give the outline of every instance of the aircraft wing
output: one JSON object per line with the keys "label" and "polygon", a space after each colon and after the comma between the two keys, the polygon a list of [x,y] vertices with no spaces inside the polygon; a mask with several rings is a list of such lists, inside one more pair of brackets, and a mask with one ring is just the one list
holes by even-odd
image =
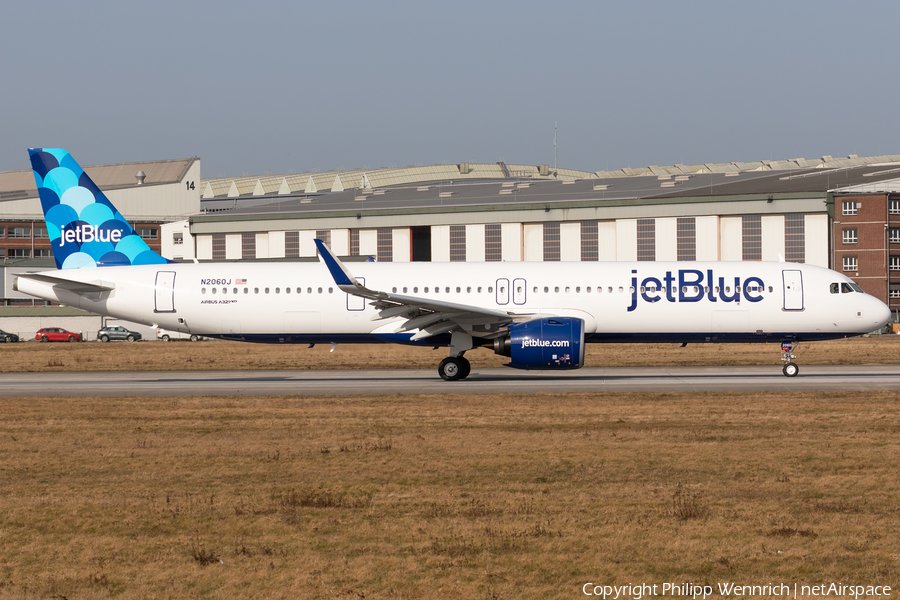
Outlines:
{"label": "aircraft wing", "polygon": [[395,331],[400,332],[419,330],[411,337],[413,341],[456,330],[465,332],[477,337],[490,338],[505,332],[500,328],[510,323],[515,319],[508,312],[469,305],[443,301],[431,298],[423,298],[397,294],[369,289],[354,278],[343,264],[321,240],[316,239],[320,260],[326,264],[338,288],[346,293],[371,300],[371,305],[378,309],[380,313],[372,319],[379,320],[400,317],[406,320]]}
{"label": "aircraft wing", "polygon": [[58,275],[51,271],[52,272],[39,272],[17,273],[16,277],[38,281],[46,283],[77,293],[110,291],[116,288],[113,283],[97,281],[91,282],[84,282]]}

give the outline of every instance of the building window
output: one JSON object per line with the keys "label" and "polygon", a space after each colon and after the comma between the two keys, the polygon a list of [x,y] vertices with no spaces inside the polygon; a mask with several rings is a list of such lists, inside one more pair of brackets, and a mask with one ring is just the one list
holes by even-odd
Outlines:
{"label": "building window", "polygon": [[900,200],[891,199],[889,202],[889,214],[900,214]]}
{"label": "building window", "polygon": [[889,256],[889,270],[893,271],[900,270],[900,256]]}
{"label": "building window", "polygon": [[597,221],[586,221],[581,223],[581,261],[599,261],[599,230]]}
{"label": "building window", "polygon": [[360,250],[360,243],[359,239],[360,231],[359,229],[349,229],[349,246],[350,256],[359,256]]}
{"label": "building window", "polygon": [[466,225],[451,225],[449,234],[450,240],[450,262],[465,262],[466,258]]}
{"label": "building window", "polygon": [[895,285],[891,285],[889,292],[889,297],[892,298],[900,298],[900,286]]}
{"label": "building window", "polygon": [[677,218],[677,261],[696,261],[696,220],[693,216],[686,218]]}
{"label": "building window", "polygon": [[377,228],[377,262],[392,262],[392,228]]}
{"label": "building window", "polygon": [[212,256],[213,260],[226,260],[226,234],[222,233],[212,234]]}
{"label": "building window", "polygon": [[842,215],[847,216],[857,215],[858,210],[858,206],[856,201],[842,201]]}
{"label": "building window", "polygon": [[331,246],[331,230],[316,230],[316,238],[324,242],[329,249]]}
{"label": "building window", "polygon": [[3,227],[0,227],[0,238],[4,238],[6,229],[5,226],[1,226]]}
{"label": "building window", "polygon": [[560,224],[557,222],[545,222],[543,225],[543,261],[560,261],[561,257],[560,250]]}
{"label": "building window", "polygon": [[5,258],[6,256],[6,251],[4,248],[0,248],[0,258]]}
{"label": "building window", "polygon": [[900,228],[893,227],[889,229],[889,243],[900,243]]}
{"label": "building window", "polygon": [[844,244],[856,244],[858,240],[856,228],[852,228],[848,229],[843,229],[842,234],[842,240]]}
{"label": "building window", "polygon": [[158,232],[157,228],[147,227],[136,227],[135,231],[141,239],[146,240],[158,240]]}
{"label": "building window", "polygon": [[256,233],[242,233],[242,259],[256,259]]}
{"label": "building window", "polygon": [[173,233],[173,240],[172,240],[174,245],[178,245],[183,244],[183,232],[175,232],[177,233]]}
{"label": "building window", "polygon": [[757,215],[750,215],[742,217],[742,260],[749,261],[762,259],[762,239],[761,216]]}
{"label": "building window", "polygon": [[655,261],[655,219],[637,219],[637,261]]}
{"label": "building window", "polygon": [[48,258],[52,257],[51,249],[47,248],[34,248],[34,258]]}
{"label": "building window", "polygon": [[49,239],[48,231],[46,227],[34,227],[34,239]]}
{"label": "building window", "polygon": [[856,256],[843,256],[843,271],[858,271],[858,260]]}
{"label": "building window", "polygon": [[489,262],[502,261],[502,229],[500,224],[485,224],[485,260]]}
{"label": "building window", "polygon": [[285,257],[296,258],[300,256],[300,250],[299,231],[287,231],[285,234]]}
{"label": "building window", "polygon": [[802,214],[790,214],[785,216],[785,260],[789,262],[805,263],[805,216]]}
{"label": "building window", "polygon": [[31,258],[31,248],[10,248],[7,252],[8,258]]}
{"label": "building window", "polygon": [[16,226],[9,228],[9,238],[18,239],[31,239],[31,227]]}

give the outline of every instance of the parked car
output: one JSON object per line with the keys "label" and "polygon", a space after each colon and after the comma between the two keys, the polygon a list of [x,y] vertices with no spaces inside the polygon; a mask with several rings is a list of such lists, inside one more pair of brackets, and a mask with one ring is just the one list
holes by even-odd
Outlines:
{"label": "parked car", "polygon": [[162,329],[157,329],[157,339],[162,341],[183,340],[188,340],[195,342],[204,339],[203,337],[198,335]]}
{"label": "parked car", "polygon": [[97,332],[97,339],[102,342],[108,342],[114,340],[125,340],[132,342],[141,340],[141,334],[137,332],[128,330],[124,327],[118,326],[108,326],[101,329]]}
{"label": "parked car", "polygon": [[35,339],[41,342],[78,342],[82,341],[82,337],[80,333],[70,332],[62,328],[54,327],[41,328],[36,332]]}
{"label": "parked car", "polygon": [[19,336],[15,334],[7,332],[1,329],[0,330],[0,341],[7,343],[14,342],[19,342]]}

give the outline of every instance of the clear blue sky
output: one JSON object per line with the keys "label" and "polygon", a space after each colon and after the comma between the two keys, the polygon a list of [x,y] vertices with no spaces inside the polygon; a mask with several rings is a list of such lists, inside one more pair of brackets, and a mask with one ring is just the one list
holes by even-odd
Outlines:
{"label": "clear blue sky", "polygon": [[553,123],[559,122],[559,166],[584,170],[781,158],[900,153],[900,83],[896,34],[900,5],[897,1],[619,2],[291,2],[280,0],[198,2],[163,0],[147,3],[49,0],[41,3],[9,2],[3,6],[0,42],[0,171],[27,168],[27,146],[62,146],[85,165],[201,156],[203,177],[474,161],[553,165]]}

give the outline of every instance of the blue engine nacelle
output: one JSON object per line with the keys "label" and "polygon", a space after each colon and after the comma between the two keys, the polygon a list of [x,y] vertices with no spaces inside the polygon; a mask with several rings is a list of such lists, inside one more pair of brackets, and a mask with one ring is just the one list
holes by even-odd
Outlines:
{"label": "blue engine nacelle", "polygon": [[580,318],[554,317],[513,324],[509,326],[509,336],[493,340],[495,353],[512,358],[506,366],[520,369],[568,370],[581,368],[584,363],[584,321]]}

